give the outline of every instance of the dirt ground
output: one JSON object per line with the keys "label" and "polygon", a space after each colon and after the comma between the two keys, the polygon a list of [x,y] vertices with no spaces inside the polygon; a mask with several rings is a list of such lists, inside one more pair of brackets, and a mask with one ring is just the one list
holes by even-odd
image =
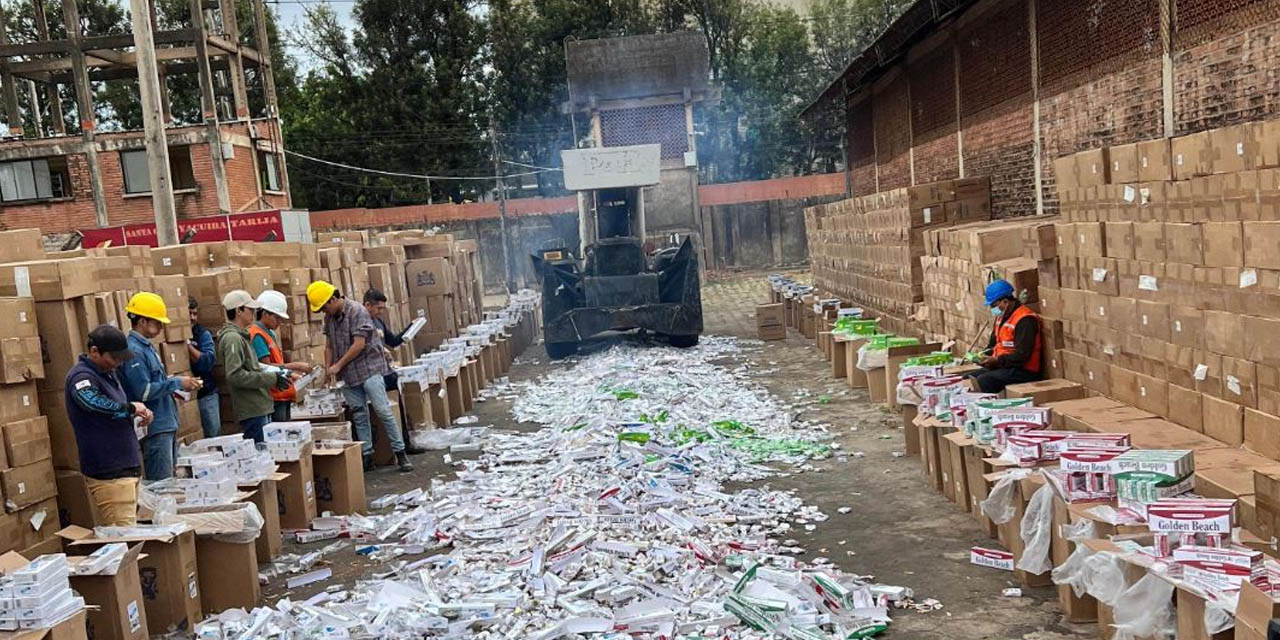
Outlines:
{"label": "dirt ground", "polygon": [[[829,366],[813,343],[792,332],[786,340],[745,348],[742,357],[749,367],[760,371],[756,380],[805,419],[828,422],[847,456],[814,462],[815,470],[771,479],[771,487],[797,490],[806,503],[816,505],[830,517],[811,533],[798,526],[792,535],[807,551],[806,557],[828,556],[846,572],[875,576],[877,581],[911,587],[918,602],[930,597],[941,602],[944,608],[926,613],[895,609],[887,638],[1060,640],[1097,637],[1096,626],[1064,623],[1052,588],[1024,589],[1022,597],[1003,597],[1002,589],[1016,585],[1011,574],[969,564],[969,548],[974,545],[997,546],[968,515],[927,486],[918,457],[894,457],[905,448],[900,416],[868,401],[865,390],[853,390],[830,375]],[[753,306],[769,299],[763,274],[740,274],[734,278],[718,279],[703,287],[705,333],[754,338]],[[348,547],[325,558],[335,577],[291,592],[285,588],[285,577],[274,578],[263,590],[264,602],[273,603],[282,596],[301,600],[331,585],[346,585],[386,568],[352,553]],[[453,477],[440,452],[414,456],[415,473],[401,474],[390,468],[378,469],[367,476],[368,498],[427,485],[431,477]],[[491,399],[477,405],[478,424],[508,429],[534,429],[535,425],[513,423],[509,400]],[[541,376],[550,367],[572,366],[561,363],[548,363],[540,347],[531,347],[511,370],[512,381]],[[325,546],[329,541],[306,545],[286,544],[286,553],[304,553]],[[841,515],[837,509],[848,506],[853,510]]]}

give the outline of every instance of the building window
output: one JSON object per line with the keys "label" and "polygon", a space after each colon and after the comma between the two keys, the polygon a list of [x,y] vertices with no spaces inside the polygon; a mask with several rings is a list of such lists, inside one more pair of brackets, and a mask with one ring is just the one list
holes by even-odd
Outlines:
{"label": "building window", "polygon": [[7,202],[37,200],[70,197],[70,181],[65,157],[54,157],[0,163],[0,201]]}
{"label": "building window", "polygon": [[269,191],[280,192],[283,190],[281,184],[278,157],[276,154],[264,151],[257,151],[258,155],[260,176],[260,183],[264,191]]}
{"label": "building window", "polygon": [[[124,190],[126,194],[145,194],[151,191],[147,156],[145,150],[120,151],[121,168],[124,180]],[[175,146],[169,148],[169,159],[172,187],[174,191],[193,190],[198,188],[194,177],[189,146]]]}

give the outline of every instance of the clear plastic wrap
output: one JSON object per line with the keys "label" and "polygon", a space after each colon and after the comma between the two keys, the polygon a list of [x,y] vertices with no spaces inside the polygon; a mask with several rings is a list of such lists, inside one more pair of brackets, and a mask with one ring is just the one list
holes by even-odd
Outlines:
{"label": "clear plastic wrap", "polygon": [[1018,470],[1010,471],[1000,478],[990,492],[987,498],[980,503],[981,512],[988,517],[996,524],[1004,524],[1014,517],[1016,513],[1016,507],[1013,502],[1013,498],[1016,482],[1030,475],[1030,470]]}
{"label": "clear plastic wrap", "polygon": [[1161,639],[1172,638],[1176,632],[1176,619],[1172,602],[1174,586],[1171,582],[1151,574],[1147,574],[1121,593],[1114,606],[1114,640],[1135,640],[1139,638],[1156,638]]}
{"label": "clear plastic wrap", "polygon": [[1024,550],[1015,567],[1037,576],[1054,568],[1050,556],[1050,547],[1052,536],[1052,517],[1054,494],[1052,489],[1047,483],[1032,495],[1020,524],[1020,536],[1024,544]]}

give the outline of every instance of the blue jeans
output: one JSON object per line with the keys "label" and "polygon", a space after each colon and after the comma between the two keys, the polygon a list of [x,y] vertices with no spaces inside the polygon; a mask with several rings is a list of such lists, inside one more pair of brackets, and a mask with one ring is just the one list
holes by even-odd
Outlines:
{"label": "blue jeans", "polygon": [[359,387],[343,386],[343,393],[346,402],[351,411],[357,438],[362,442],[362,455],[371,455],[373,450],[372,431],[367,404],[371,403],[387,435],[392,451],[396,453],[403,452],[405,448],[398,421],[392,413],[384,379],[380,374],[366,379]]}
{"label": "blue jeans", "polygon": [[172,477],[176,458],[177,443],[176,432],[150,434],[142,439],[141,444],[144,466],[144,479],[148,481],[157,481]]}
{"label": "blue jeans", "polygon": [[219,436],[221,430],[219,397],[217,393],[212,393],[198,399],[198,407],[200,414],[204,437],[211,438]]}
{"label": "blue jeans", "polygon": [[272,415],[265,415],[240,421],[243,437],[252,440],[257,443],[264,442],[263,427],[271,421]]}
{"label": "blue jeans", "polygon": [[271,418],[273,422],[289,422],[291,419],[291,402],[284,402],[278,401],[274,403],[274,410]]}

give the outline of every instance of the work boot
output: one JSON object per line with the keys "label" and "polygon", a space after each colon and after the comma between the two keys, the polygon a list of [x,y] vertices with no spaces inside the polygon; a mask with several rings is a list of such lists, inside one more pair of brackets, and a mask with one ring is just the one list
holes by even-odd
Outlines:
{"label": "work boot", "polygon": [[363,470],[366,472],[372,471],[374,468],[373,454],[363,454]]}
{"label": "work boot", "polygon": [[403,451],[402,451],[395,454],[398,465],[399,472],[411,472],[414,468],[408,458],[407,454]]}
{"label": "work boot", "polygon": [[419,447],[411,445],[406,445],[404,452],[409,455],[418,455],[426,453],[426,449]]}

